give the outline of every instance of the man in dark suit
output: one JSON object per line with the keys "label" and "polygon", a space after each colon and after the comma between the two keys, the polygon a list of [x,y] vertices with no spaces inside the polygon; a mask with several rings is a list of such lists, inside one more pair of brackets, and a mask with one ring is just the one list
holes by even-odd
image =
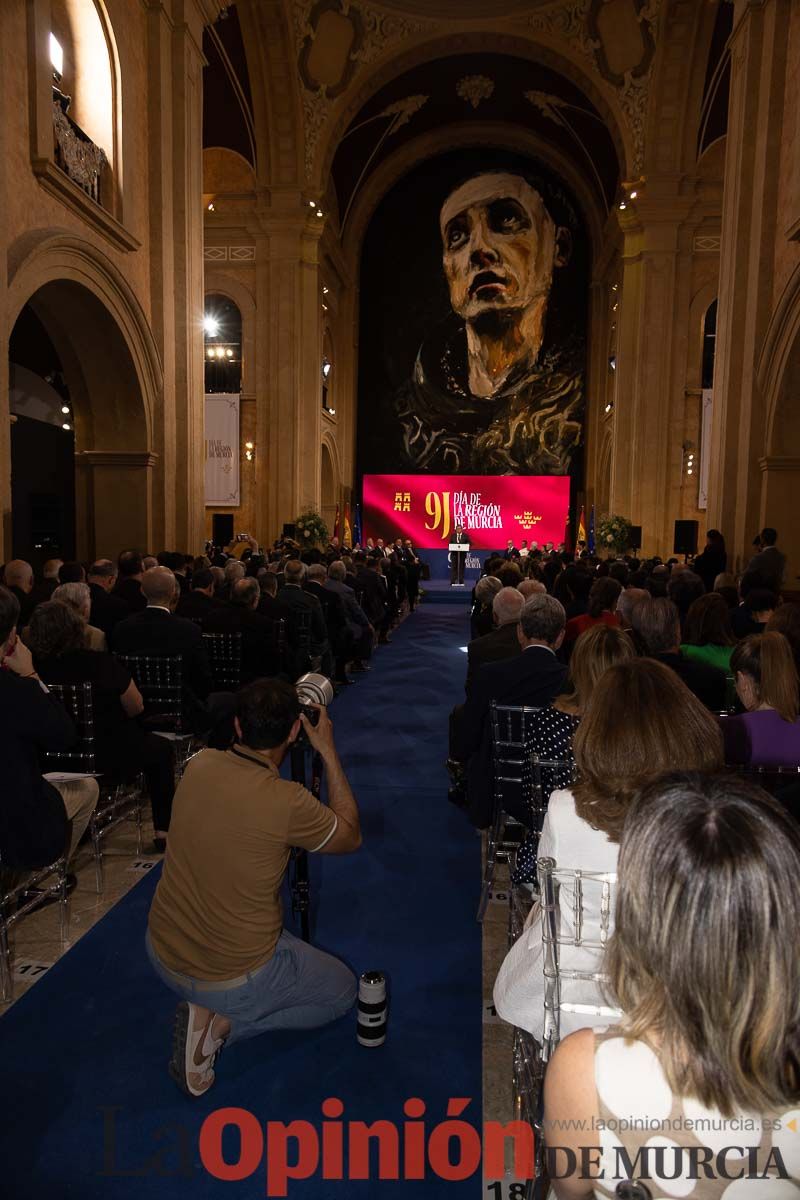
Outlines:
{"label": "man in dark suit", "polygon": [[144,572],[144,566],[142,556],[137,550],[125,550],[118,556],[118,575],[113,594],[125,602],[131,613],[139,612],[147,608],[148,602],[142,591],[141,584]]}
{"label": "man in dark suit", "polygon": [[778,536],[777,531],[772,528],[764,528],[758,540],[762,549],[748,562],[747,571],[757,571],[761,577],[765,588],[779,594],[782,587],[787,559],[785,554],[779,550],[776,544]]}
{"label": "man in dark suit", "polygon": [[354,591],[345,581],[347,577],[345,564],[339,560],[330,564],[325,589],[338,597],[341,601],[351,638],[352,654],[351,670],[362,671],[367,669],[364,662],[372,653],[374,630],[368,616],[356,599]]}
{"label": "man in dark suit", "polygon": [[[310,659],[321,660],[329,650],[326,626],[321,606],[318,600],[303,589],[306,572],[306,567],[298,558],[287,561],[284,570],[285,583],[277,595],[276,606],[278,617],[286,619],[286,630],[292,678],[296,678],[310,669]],[[310,640],[307,647],[302,644],[299,636],[300,614],[309,614],[305,619],[309,622]]]}
{"label": "man in dark suit", "polygon": [[354,683],[346,675],[346,664],[353,654],[353,639],[348,623],[344,605],[341,597],[326,587],[327,571],[325,563],[314,563],[308,567],[304,589],[319,601],[325,622],[333,663],[333,677],[336,682],[343,684]]}
{"label": "man in dark suit", "polygon": [[203,621],[203,633],[239,633],[241,637],[242,671],[241,677],[243,685],[257,678],[277,675],[280,671],[280,664],[275,655],[272,622],[257,611],[260,597],[260,588],[256,579],[251,577],[238,580],[233,584],[230,603],[215,605]]}
{"label": "man in dark suit", "polygon": [[477,673],[486,664],[517,656],[523,650],[517,634],[520,615],[525,601],[518,589],[510,587],[504,587],[495,595],[492,603],[493,619],[496,627],[489,633],[471,641],[468,646],[468,664],[465,691],[469,695]]}
{"label": "man in dark suit", "polygon": [[726,677],[724,672],[705,664],[684,657],[680,650],[680,616],[676,605],[666,597],[647,597],[634,607],[632,618],[634,627],[644,642],[648,655],[662,662],[676,672],[687,686],[711,712],[722,712],[726,703]]}
{"label": "man in dark suit", "polygon": [[6,564],[3,573],[3,579],[6,587],[15,597],[19,605],[19,627],[24,628],[29,622],[31,613],[36,604],[36,597],[34,593],[34,574],[31,565],[23,560],[12,560]]}
{"label": "man in dark suit", "polygon": [[[458,718],[451,724],[451,755],[455,760],[467,763],[467,811],[476,828],[487,828],[492,816],[493,772],[491,703],[545,707],[560,693],[566,677],[566,668],[556,658],[556,652],[563,641],[566,618],[564,608],[555,598],[545,594],[536,594],[523,603],[517,634],[522,652],[511,658],[486,664],[478,671],[469,696]],[[512,813],[525,823],[530,818],[526,811]]]}
{"label": "man in dark suit", "polygon": [[180,596],[176,610],[177,616],[194,621],[202,625],[205,620],[223,604],[214,598],[214,578],[210,569],[202,569],[193,573],[191,580],[191,587],[189,591],[182,590]]}
{"label": "man in dark suit", "polygon": [[413,545],[410,539],[405,539],[403,546],[403,553],[407,574],[409,611],[413,611],[418,600],[421,563],[414,550]]}
{"label": "man in dark suit", "polygon": [[386,580],[381,572],[378,558],[361,557],[356,576],[356,586],[362,597],[361,607],[374,628],[383,632],[388,618],[388,592]]}
{"label": "man in dark suit", "polygon": [[201,628],[193,622],[174,615],[179,593],[178,584],[172,572],[167,568],[158,566],[143,573],[141,588],[146,604],[145,610],[133,614],[118,624],[112,633],[112,647],[115,652],[124,655],[180,656],[182,660],[182,676],[187,717],[195,729],[208,728],[208,715],[205,703],[213,688],[213,680],[203,643]]}
{"label": "man in dark suit", "polygon": [[102,630],[108,639],[116,625],[131,614],[131,609],[120,597],[112,592],[117,579],[117,570],[111,560],[101,559],[92,564],[87,575],[91,603],[89,624]]}
{"label": "man in dark suit", "polygon": [[259,576],[260,598],[258,612],[272,620],[276,621],[280,619],[280,613],[277,607],[277,596],[279,589],[279,579],[276,571],[268,570]]}

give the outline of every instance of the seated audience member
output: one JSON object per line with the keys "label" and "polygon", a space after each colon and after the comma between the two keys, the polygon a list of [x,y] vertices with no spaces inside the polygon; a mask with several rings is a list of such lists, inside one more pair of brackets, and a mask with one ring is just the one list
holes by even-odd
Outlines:
{"label": "seated audience member", "polygon": [[174,615],[178,597],[178,586],[172,572],[163,567],[154,567],[143,574],[141,588],[146,601],[145,609],[130,616],[116,626],[112,636],[112,649],[120,655],[180,656],[182,663],[182,681],[187,719],[193,728],[199,731],[208,727],[208,716],[205,703],[212,690],[213,682],[199,627],[193,622]]}
{"label": "seated audience member", "polygon": [[761,578],[763,587],[779,595],[783,584],[786,562],[786,555],[778,549],[776,544],[778,536],[776,530],[772,528],[764,528],[761,533],[759,538],[761,549],[748,563],[747,572],[756,572]]}
{"label": "seated audience member", "polygon": [[[620,622],[620,628],[630,635],[635,635],[632,620],[632,614],[635,607],[640,601],[647,599],[649,594],[644,588],[634,587],[627,587],[621,592],[617,603],[616,612]],[[638,652],[642,652],[642,648],[637,643],[638,634],[632,639]]]}
{"label": "seated audience member", "polygon": [[389,639],[390,614],[387,581],[381,570],[381,560],[375,557],[367,557],[358,567],[356,577],[356,586],[361,596],[361,606],[374,630],[378,631],[378,641],[384,645]]}
{"label": "seated audience member", "polygon": [[29,631],[30,647],[39,676],[48,684],[92,684],[94,747],[98,771],[121,780],[133,777],[141,770],[145,777],[151,802],[156,849],[163,850],[169,826],[174,784],[174,753],[169,741],[144,731],[135,720],[143,710],[142,698],[127,669],[110,653],[90,650],[84,645],[84,623],[71,607],[55,600],[39,605],[32,615]]}
{"label": "seated audience member", "polygon": [[702,581],[706,592],[711,592],[716,586],[715,581],[719,574],[725,571],[727,564],[727,554],[723,535],[718,530],[712,529],[707,532],[705,546],[702,552],[694,558],[692,565],[692,570]]}
{"label": "seated audience member", "polygon": [[15,559],[4,565],[3,578],[5,586],[15,597],[19,605],[19,628],[26,626],[37,599],[33,593],[34,581],[34,574],[31,565],[23,560]]}
{"label": "seated audience member", "polygon": [[717,575],[714,581],[713,591],[721,595],[725,601],[729,609],[733,610],[737,608],[739,604],[739,597],[736,579],[735,575],[728,573],[722,573]]}
{"label": "seated audience member", "polygon": [[736,643],[731,624],[728,606],[719,594],[711,592],[694,600],[687,613],[680,652],[685,657],[711,666],[729,673],[731,656]]}
{"label": "seated audience member", "polygon": [[240,559],[232,558],[226,562],[224,569],[224,581],[219,591],[219,598],[223,600],[230,599],[233,585],[240,579],[244,578],[246,573],[246,566]]}
{"label": "seated audience member", "polygon": [[759,766],[800,766],[800,722],[798,718],[798,676],[789,641],[780,633],[772,632],[748,637],[735,648],[731,660],[738,695],[746,711],[740,715],[726,717],[721,721],[725,742],[726,762]]}
{"label": "seated audience member", "polygon": [[280,615],[277,610],[276,600],[278,591],[278,579],[276,573],[268,569],[259,576],[260,599],[257,612],[273,620],[280,620]]}
{"label": "seated audience member", "polygon": [[594,581],[592,576],[585,566],[573,564],[566,567],[557,578],[553,585],[553,595],[564,605],[568,621],[586,614],[589,602],[589,595]]}
{"label": "seated audience member", "polygon": [[757,619],[764,613],[774,609],[778,602],[776,594],[765,588],[763,578],[760,573],[747,571],[740,579],[738,589],[740,602],[730,615],[735,636],[740,639],[754,633],[762,633],[769,617],[764,615],[763,620]]}
{"label": "seated audience member", "polygon": [[600,577],[592,584],[589,592],[587,609],[584,614],[574,617],[567,622],[565,636],[565,643],[571,643],[586,630],[601,622],[610,626],[619,627],[620,619],[616,611],[618,600],[623,589],[619,581],[610,577]]}
{"label": "seated audience member", "polygon": [[91,610],[91,598],[89,588],[86,583],[62,583],[53,591],[51,600],[66,604],[73,610],[82,622],[84,630],[84,642],[87,649],[94,651],[107,651],[106,635],[102,630],[89,624],[89,618]]}
{"label": "seated audience member", "polygon": [[55,588],[59,583],[59,571],[63,564],[61,559],[50,559],[43,564],[41,575],[41,581],[34,585],[32,596],[34,603],[39,603],[50,599]]}
{"label": "seated audience member", "polygon": [[[286,632],[290,673],[294,679],[313,668],[315,659],[318,664],[328,650],[327,633],[321,606],[318,600],[303,589],[307,567],[298,559],[291,559],[286,564],[284,570],[285,583],[278,593],[276,604],[277,615],[286,620]],[[297,615],[309,614],[310,628],[308,645],[304,645],[299,633]]]}
{"label": "seated audience member", "polygon": [[[679,763],[687,769],[709,772],[723,766],[722,739],[717,722],[669,668],[652,660],[635,658],[609,667],[597,682],[572,742],[578,781],[571,789],[552,793],[539,842],[538,859],[553,858],[558,868],[600,873],[616,873],[619,844],[628,811],[639,790]],[[499,1015],[541,1039],[544,1015],[544,983],[540,908],[535,904],[523,932],[505,958],[494,987],[494,1002]],[[559,959],[564,970],[595,973],[601,969],[601,956],[596,950],[564,946]],[[563,981],[561,998],[566,1002],[596,1006],[604,1005],[598,986],[590,981]],[[584,938],[599,942],[600,889],[587,881],[584,891]],[[565,937],[574,937],[574,884],[564,879],[560,885],[561,929]],[[607,1024],[607,1018],[564,1013],[561,1022],[561,1035],[586,1025]]]}
{"label": "seated audience member", "polygon": [[504,588],[516,588],[523,578],[522,573],[517,561],[510,560],[505,562],[498,570],[498,577],[501,583]]}
{"label": "seated audience member", "polygon": [[[351,671],[362,671],[366,669],[364,660],[371,657],[375,631],[368,615],[356,599],[354,590],[345,583],[346,567],[342,560],[331,562],[328,568],[325,589],[340,598],[352,641],[352,654]],[[370,568],[371,572],[375,574],[375,568]]]}
{"label": "seated audience member", "polygon": [[3,766],[3,785],[0,800],[0,858],[5,868],[22,871],[47,866],[65,853],[70,861],[96,807],[99,791],[96,780],[76,780],[56,787],[43,778],[39,757],[42,752],[68,750],[76,741],[76,730],[65,709],[40,680],[30,651],[18,637],[19,603],[10,590],[0,586],[0,756]]}
{"label": "seated audience member", "polygon": [[684,628],[686,616],[690,607],[694,601],[704,595],[706,590],[702,579],[691,570],[684,566],[674,568],[667,586],[667,594],[678,609],[682,632]]}
{"label": "seated audience member", "polygon": [[146,555],[142,559],[142,564],[145,571],[162,564],[159,561],[158,556]]}
{"label": "seated audience member", "polygon": [[[792,819],[760,789],[741,779],[680,774],[666,776],[640,794],[628,815],[620,849],[615,931],[606,956],[609,1001],[624,1013],[618,1025],[605,1029],[583,1029],[560,1042],[545,1074],[544,1137],[561,1147],[556,1195],[564,1200],[647,1195],[709,1200],[792,1196],[800,1182],[800,1164],[785,1127],[786,1117],[800,1106],[796,1035],[800,1020],[800,959],[795,948],[800,909],[800,832]],[[597,1178],[601,1155],[585,1156],[586,1130],[612,1129],[615,1152],[602,1155],[603,1178]],[[639,1168],[631,1183],[630,1163],[643,1163],[644,1146],[668,1145],[664,1168]],[[652,1137],[655,1116],[672,1116],[667,1140]],[[712,1145],[720,1169],[698,1174],[697,1163],[708,1163]],[[773,1148],[780,1147],[782,1168],[776,1165]]]}
{"label": "seated audience member", "polygon": [[724,709],[726,701],[726,676],[723,671],[682,655],[680,647],[680,623],[677,609],[672,601],[664,597],[651,597],[636,606],[632,615],[635,628],[641,637],[649,655],[661,662],[677,673],[695,695],[713,712],[719,712]]}
{"label": "seated audience member", "polygon": [[257,579],[246,577],[236,581],[233,586],[229,603],[214,605],[203,620],[203,631],[207,633],[239,633],[241,637],[241,681],[245,683],[262,676],[271,676],[280,673],[280,664],[275,655],[273,636],[273,622],[257,611],[260,598],[260,589]]}
{"label": "seated audience member", "polygon": [[[346,664],[353,654],[354,638],[349,626],[342,597],[326,587],[327,569],[324,563],[318,562],[308,566],[304,589],[319,601],[325,622],[333,667],[332,677],[341,684],[353,683],[346,675]],[[326,665],[330,667],[330,660]]]}
{"label": "seated audience member", "polygon": [[471,640],[475,640],[491,632],[494,628],[493,605],[494,598],[503,586],[495,575],[487,574],[478,579],[473,590],[473,604],[470,617],[470,626]]}
{"label": "seated audience member", "polygon": [[521,612],[525,603],[524,598],[516,586],[505,586],[498,591],[492,600],[492,610],[495,627],[492,631],[470,642],[468,646],[465,689],[468,696],[478,672],[485,665],[518,656],[522,649],[517,631]]}
{"label": "seated audience member", "polygon": [[86,573],[82,564],[75,561],[62,563],[59,569],[59,584],[78,583],[83,583],[86,579]]}
{"label": "seated audience member", "polygon": [[[238,693],[235,746],[226,752],[206,749],[189,762],[176,794],[168,854],[149,915],[147,950],[154,969],[166,986],[183,998],[177,1009],[170,1075],[189,1096],[201,1096],[214,1083],[214,1061],[222,1044],[281,1029],[308,1029],[323,1026],[348,1012],[356,998],[356,979],[342,962],[289,934],[283,927],[280,893],[291,847],[330,854],[355,852],[361,843],[358,809],[335,748],[331,721],[322,708],[315,727],[302,715],[294,687],[279,680],[258,680]],[[280,766],[301,728],[321,756],[326,772],[328,805],[321,804],[301,784],[280,779]]]}
{"label": "seated audience member", "polygon": [[222,605],[214,598],[214,578],[210,569],[200,569],[192,573],[189,589],[181,591],[176,610],[177,616],[194,621],[202,625],[205,620]]}
{"label": "seated audience member", "polygon": [[525,600],[533,595],[546,593],[546,588],[543,582],[534,578],[524,578],[518,586],[518,590]]}
{"label": "seated audience member", "polygon": [[[563,606],[550,595],[536,595],[523,603],[517,628],[517,635],[521,652],[504,660],[487,663],[478,669],[464,706],[454,714],[451,723],[451,756],[454,760],[467,763],[467,802],[470,819],[480,829],[490,824],[493,786],[491,703],[537,707],[548,705],[561,690],[567,671],[554,654],[562,642],[565,620]],[[524,823],[529,820],[529,813],[523,808],[512,814]]]}
{"label": "seated audience member", "polygon": [[[636,653],[630,637],[620,630],[601,623],[584,632],[576,641],[569,668],[569,690],[557,697],[550,706],[542,709],[532,719],[529,726],[531,735],[530,750],[542,760],[561,761],[568,765],[563,769],[541,766],[542,795],[546,798],[556,789],[568,786],[571,780],[573,758],[572,739],[598,680],[611,665],[634,658]],[[512,881],[515,885],[535,883],[537,832],[527,835],[517,855]]]}
{"label": "seated audience member", "polygon": [[134,550],[126,550],[119,555],[117,566],[117,580],[113,590],[114,595],[126,603],[130,615],[144,610],[147,606],[148,601],[141,588],[141,584],[145,570],[145,566],[141,554]]}
{"label": "seated audience member", "polygon": [[778,632],[783,634],[789,643],[799,675],[800,675],[800,604],[793,602],[787,602],[782,604],[774,610],[767,623],[765,632]]}
{"label": "seated audience member", "polygon": [[118,622],[131,614],[131,608],[113,591],[117,578],[117,569],[109,559],[102,559],[94,562],[88,570],[87,577],[91,602],[89,623],[95,627],[101,629],[108,639],[114,627]]}

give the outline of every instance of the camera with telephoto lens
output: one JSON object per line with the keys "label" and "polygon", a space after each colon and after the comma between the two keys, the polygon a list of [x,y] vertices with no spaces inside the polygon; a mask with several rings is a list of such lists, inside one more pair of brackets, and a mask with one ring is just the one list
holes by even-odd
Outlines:
{"label": "camera with telephoto lens", "polygon": [[320,715],[314,705],[327,707],[334,696],[334,689],[331,680],[322,674],[314,673],[308,673],[303,675],[296,681],[295,688],[300,703],[301,711],[312,725],[316,725]]}

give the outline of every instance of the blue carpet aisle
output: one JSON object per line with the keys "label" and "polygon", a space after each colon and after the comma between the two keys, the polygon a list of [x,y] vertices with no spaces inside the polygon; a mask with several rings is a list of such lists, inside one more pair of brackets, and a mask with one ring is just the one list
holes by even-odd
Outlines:
{"label": "blue carpet aisle", "polygon": [[[312,859],[312,935],[317,944],[338,954],[356,970],[383,969],[390,979],[392,1006],[387,1044],[381,1049],[363,1049],[356,1044],[354,1016],[312,1034],[276,1033],[231,1048],[221,1058],[217,1084],[205,1098],[192,1102],[179,1093],[165,1072],[175,1000],[148,969],[142,942],[155,878],[147,877],[0,1020],[0,1047],[5,1118],[0,1125],[0,1195],[6,1200],[114,1200],[145,1195],[151,1200],[262,1197],[266,1194],[264,1162],[248,1180],[227,1183],[210,1177],[199,1162],[198,1133],[207,1113],[228,1106],[250,1110],[260,1122],[307,1120],[320,1130],[322,1101],[340,1097],[346,1120],[404,1122],[403,1101],[418,1096],[427,1104],[428,1131],[444,1119],[449,1097],[473,1098],[464,1117],[477,1126],[481,1120],[481,935],[474,914],[479,883],[479,840],[446,799],[446,714],[462,693],[468,618],[463,606],[418,609],[378,654],[373,671],[337,699],[332,713],[339,747],[360,806],[365,844],[357,856]],[[319,1175],[288,1185],[289,1194],[310,1199],[480,1197],[481,1178],[450,1184],[429,1174],[424,1182],[326,1182]],[[232,1137],[224,1152],[235,1162],[238,1139]]]}

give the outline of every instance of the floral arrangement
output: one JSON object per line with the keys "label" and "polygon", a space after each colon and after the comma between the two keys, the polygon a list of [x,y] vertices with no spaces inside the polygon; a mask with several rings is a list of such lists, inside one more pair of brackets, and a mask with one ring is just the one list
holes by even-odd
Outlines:
{"label": "floral arrangement", "polygon": [[597,550],[613,551],[619,553],[623,552],[629,547],[632,527],[631,523],[627,518],[612,514],[601,517],[597,527],[596,544]]}
{"label": "floral arrangement", "polygon": [[303,512],[295,520],[296,534],[296,539],[301,546],[325,545],[329,539],[329,531],[322,517],[316,512],[310,509]]}

